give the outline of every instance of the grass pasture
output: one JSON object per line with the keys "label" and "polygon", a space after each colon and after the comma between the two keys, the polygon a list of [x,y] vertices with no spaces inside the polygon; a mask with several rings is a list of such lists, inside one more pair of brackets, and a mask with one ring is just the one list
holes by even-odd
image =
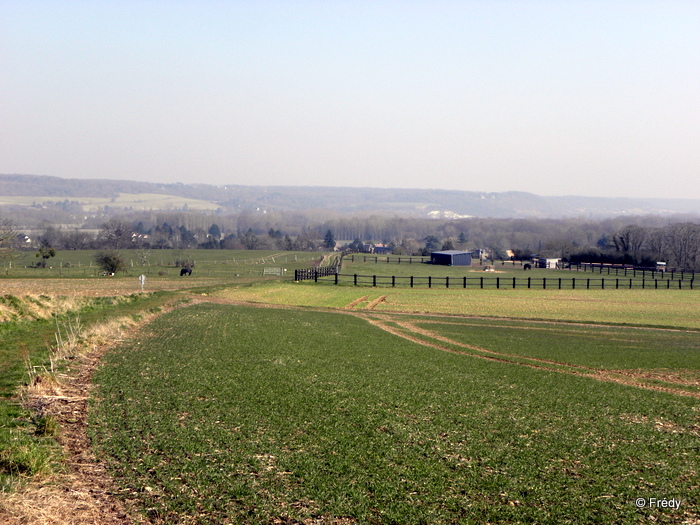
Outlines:
{"label": "grass pasture", "polygon": [[[293,278],[295,269],[308,267],[319,262],[324,254],[308,252],[253,251],[243,250],[153,250],[144,255],[138,250],[120,250],[127,265],[126,269],[113,277],[101,276],[102,272],[94,263],[95,250],[60,251],[55,258],[48,259],[47,268],[32,267],[38,262],[34,252],[22,252],[18,258],[10,262],[6,261],[0,271],[0,294],[22,295],[33,294],[76,296],[109,296],[126,295],[142,291],[138,276],[146,275],[144,291],[151,292],[233,285],[256,281],[281,279],[274,273],[266,273],[281,268],[282,278]],[[194,263],[193,275],[184,277],[179,276],[181,268],[176,262],[186,260]]]}
{"label": "grass pasture", "polygon": [[[143,274],[152,279],[168,279],[179,277],[180,269],[179,261],[188,261],[194,264],[193,277],[214,279],[261,278],[265,268],[282,268],[287,270],[285,274],[293,277],[295,269],[308,267],[322,258],[323,253],[307,252],[285,252],[266,250],[193,250],[186,250],[118,250],[127,264],[124,272],[117,274],[117,278],[136,277]],[[39,268],[33,267],[40,261],[34,251],[21,251],[19,257],[10,262],[4,262],[0,275],[0,286],[3,277],[16,279],[75,278],[83,279],[101,276],[101,271],[94,262],[95,250],[76,250],[74,251],[59,251],[56,256],[47,260],[47,268]]]}
{"label": "grass pasture", "polygon": [[[371,311],[339,312],[202,303],[167,314],[152,323],[147,333],[112,352],[96,380],[99,386],[91,421],[93,440],[128,495],[139,497],[149,518],[163,522],[224,523],[267,523],[314,519],[329,523],[336,517],[348,523],[676,523],[698,520],[698,470],[700,466],[700,412],[692,381],[697,381],[700,359],[695,334],[666,330],[636,332],[626,327],[601,327],[420,316]],[[667,365],[688,384],[686,395],[654,390],[654,383],[632,386],[571,370],[587,368],[612,372],[624,369],[652,373]],[[637,498],[681,499],[680,509],[635,506]],[[505,359],[493,360],[496,353],[511,355]],[[650,341],[646,354],[640,340]],[[532,367],[536,359],[548,366]]]}
{"label": "grass pasture", "polygon": [[540,320],[553,320],[590,323],[624,324],[700,330],[700,293],[694,290],[493,290],[380,288],[324,285],[311,282],[270,281],[220,291],[215,295],[226,299],[271,304],[339,308],[388,312],[418,313]]}
{"label": "grass pasture", "polygon": [[[448,287],[455,288],[465,288],[464,278],[468,289],[484,288],[521,289],[631,289],[686,288],[695,287],[693,272],[669,272],[665,273],[618,268],[600,268],[593,271],[570,269],[534,269],[525,272],[521,265],[507,261],[494,264],[493,271],[484,271],[485,265],[461,266],[434,265],[411,257],[397,257],[356,255],[345,257],[338,281],[342,285],[374,286],[383,287],[423,287],[444,288]],[[321,283],[335,283],[335,276],[318,278]],[[434,280],[429,283],[429,276]]]}

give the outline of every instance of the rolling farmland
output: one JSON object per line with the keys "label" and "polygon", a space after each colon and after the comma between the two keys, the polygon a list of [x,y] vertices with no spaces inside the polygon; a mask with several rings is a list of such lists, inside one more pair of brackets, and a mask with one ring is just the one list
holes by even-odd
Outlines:
{"label": "rolling farmland", "polygon": [[[96,376],[89,427],[93,447],[117,483],[119,497],[135,504],[142,518],[152,523],[593,523],[694,523],[699,520],[698,473],[700,450],[700,314],[696,290],[489,290],[384,288],[339,286],[262,276],[267,257],[281,257],[268,253],[243,261],[243,254],[199,262],[191,279],[157,274],[169,266],[151,261],[149,281],[170,295],[145,295],[144,309],[167,299],[177,304],[125,338],[107,354]],[[104,278],[65,274],[39,280],[5,275],[0,284],[36,290],[37,285],[76,290],[76,295],[120,295],[144,268],[135,266],[127,276]],[[318,255],[307,260],[286,261],[289,268],[308,266]],[[133,296],[128,310],[137,318],[139,301]],[[11,268],[9,272],[40,272],[47,269]],[[74,254],[67,270],[74,271],[80,254]]]}

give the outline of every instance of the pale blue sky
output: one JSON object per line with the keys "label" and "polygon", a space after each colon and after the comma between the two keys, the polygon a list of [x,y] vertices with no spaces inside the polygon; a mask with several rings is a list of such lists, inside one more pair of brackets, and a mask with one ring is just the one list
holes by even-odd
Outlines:
{"label": "pale blue sky", "polygon": [[526,1],[366,1],[212,1],[118,1],[0,0],[0,173],[44,174],[70,178],[107,178],[169,182],[259,185],[308,185],[433,188],[481,191],[528,191],[542,195],[569,195],[700,198],[700,1]]}

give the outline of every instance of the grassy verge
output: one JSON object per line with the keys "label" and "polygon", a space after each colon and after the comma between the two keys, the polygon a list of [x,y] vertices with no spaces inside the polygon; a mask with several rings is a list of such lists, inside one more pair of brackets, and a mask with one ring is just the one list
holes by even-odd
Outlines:
{"label": "grassy verge", "polygon": [[58,334],[62,346],[69,344],[68,339],[81,337],[77,325],[87,329],[115,317],[137,318],[146,311],[160,308],[169,298],[168,294],[147,294],[149,295],[74,300],[44,296],[40,297],[15,297],[5,302],[13,305],[13,319],[0,323],[0,491],[12,490],[26,479],[38,476],[44,476],[61,469],[59,448],[54,438],[59,431],[50,413],[44,413],[41,402],[35,403],[32,410],[20,402],[17,390],[33,381],[56,382],[59,373],[65,372],[68,361],[57,359]]}
{"label": "grassy verge", "polygon": [[[338,313],[208,305],[203,304],[162,316],[151,325],[149,336],[130,342],[112,354],[96,380],[100,386],[91,427],[94,440],[128,494],[137,494],[151,520],[204,522],[267,523],[276,520],[344,518],[356,523],[627,523],[651,520],[658,523],[675,523],[697,518],[700,433],[697,399],[637,388],[559,372],[447,352],[401,339],[355,316]],[[636,507],[636,498],[681,499],[681,509]],[[466,330],[440,324],[439,332],[473,344]],[[476,339],[488,349],[502,350],[506,340],[487,340],[487,330]],[[593,366],[601,357],[578,348],[578,362]],[[610,343],[608,351],[624,355],[625,344]],[[499,330],[521,335],[523,325]],[[403,323],[403,316],[386,316],[386,322]],[[567,362],[565,348],[552,356]],[[655,342],[656,352],[664,352],[664,341]],[[656,367],[655,361],[637,363],[639,367]],[[541,334],[530,341],[542,341],[548,336]],[[605,366],[619,366],[612,357]]]}

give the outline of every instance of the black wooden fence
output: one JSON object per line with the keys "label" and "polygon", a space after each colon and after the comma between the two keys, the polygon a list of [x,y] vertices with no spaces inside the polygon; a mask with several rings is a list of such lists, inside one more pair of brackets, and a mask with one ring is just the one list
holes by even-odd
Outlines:
{"label": "black wooden fence", "polygon": [[[581,272],[587,272],[625,277],[629,276],[664,280],[669,278],[673,281],[679,275],[681,280],[689,277],[694,280],[694,271],[686,271],[670,267],[664,270],[653,267],[643,267],[617,264],[597,263],[575,263],[569,264],[563,263],[560,269]],[[351,262],[359,262],[381,264],[418,264],[430,262],[430,257],[418,256],[398,256],[367,254],[350,254],[345,257]],[[509,260],[494,263],[494,266],[512,267],[521,266],[525,264],[535,264],[531,261]]]}
{"label": "black wooden fence", "polygon": [[312,280],[317,281],[321,277],[333,276],[338,274],[338,268],[335,266],[328,266],[326,267],[319,267],[315,268],[299,269],[295,270],[295,281]]}
{"label": "black wooden fence", "polygon": [[694,289],[694,279],[679,279],[617,278],[593,278],[529,277],[525,278],[511,277],[442,277],[420,276],[401,276],[342,274],[330,268],[314,268],[295,271],[295,280],[310,280],[334,284],[351,284],[355,286],[390,287],[409,287],[481,289],[690,289]]}

